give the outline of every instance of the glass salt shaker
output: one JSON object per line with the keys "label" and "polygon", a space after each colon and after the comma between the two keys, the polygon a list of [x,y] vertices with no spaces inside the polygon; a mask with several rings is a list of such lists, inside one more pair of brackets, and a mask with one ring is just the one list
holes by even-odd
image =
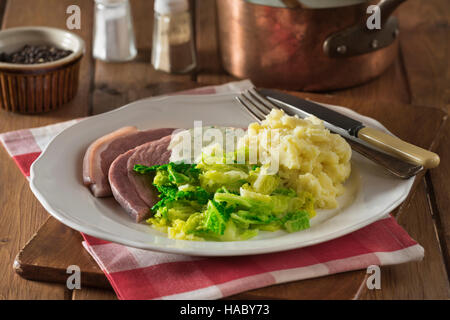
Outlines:
{"label": "glass salt shaker", "polygon": [[196,66],[196,57],[193,36],[193,29],[191,15],[189,11],[189,7],[188,0],[155,0],[155,4],[154,8],[155,14],[152,53],[152,64],[155,69],[171,73],[186,73],[193,70]]}
{"label": "glass salt shaker", "polygon": [[136,44],[131,13],[130,5],[128,0],[95,0],[95,10],[94,39],[93,52],[94,58],[110,62],[119,62],[133,60],[137,54]]}

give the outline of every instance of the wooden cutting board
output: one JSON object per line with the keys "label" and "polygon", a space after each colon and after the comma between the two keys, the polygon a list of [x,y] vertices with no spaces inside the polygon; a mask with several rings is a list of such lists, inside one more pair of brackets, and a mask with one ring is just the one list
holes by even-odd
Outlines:
{"label": "wooden cutting board", "polygon": [[[79,266],[81,270],[81,281],[83,286],[112,289],[103,273],[92,258],[83,247],[80,233],[65,226],[50,216],[47,221],[17,255],[14,263],[14,267],[17,273],[24,278],[31,280],[65,283],[69,275],[66,272],[68,266],[73,265]],[[365,115],[375,118],[381,122],[392,132],[401,138],[425,148],[434,149],[439,141],[446,118],[445,112],[433,108],[413,106],[401,104],[389,104],[385,102],[375,102],[360,104],[351,99],[325,95],[298,93],[291,93],[299,96],[326,103],[347,106]],[[366,272],[362,270],[343,273],[320,278],[293,282],[250,291],[231,297],[238,299],[353,299],[357,298],[365,283]],[[406,205],[407,200],[397,211],[408,210],[408,214],[414,214],[415,207]],[[415,181],[420,182],[420,178]]]}

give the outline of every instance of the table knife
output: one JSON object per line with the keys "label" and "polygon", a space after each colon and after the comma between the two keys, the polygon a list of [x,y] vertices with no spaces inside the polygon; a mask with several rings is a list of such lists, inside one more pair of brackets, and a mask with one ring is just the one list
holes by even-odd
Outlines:
{"label": "table knife", "polygon": [[292,112],[302,118],[313,115],[324,121],[324,125],[330,130],[345,137],[356,138],[360,139],[373,146],[399,158],[407,162],[423,166],[425,168],[433,168],[439,165],[440,159],[437,154],[404,141],[396,137],[377,129],[366,126],[361,122],[346,116],[317,103],[299,98],[298,97],[274,90],[259,88],[256,91],[286,111]]}

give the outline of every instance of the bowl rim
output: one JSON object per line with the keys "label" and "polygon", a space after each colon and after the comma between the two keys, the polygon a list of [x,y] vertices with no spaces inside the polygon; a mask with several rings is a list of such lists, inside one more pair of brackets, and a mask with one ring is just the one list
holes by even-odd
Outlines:
{"label": "bowl rim", "polygon": [[[74,51],[69,55],[61,59],[55,61],[42,63],[38,64],[22,64],[14,63],[0,62],[0,69],[21,70],[38,70],[52,68],[67,64],[72,62],[82,57],[86,50],[85,41],[81,37],[74,33],[66,30],[52,27],[42,26],[24,26],[22,27],[16,27],[4,29],[0,31],[0,35],[9,33],[11,34],[19,32],[32,31],[42,31],[48,33],[55,32],[68,34],[76,40],[79,44],[78,50]],[[58,45],[58,42],[53,44]]]}

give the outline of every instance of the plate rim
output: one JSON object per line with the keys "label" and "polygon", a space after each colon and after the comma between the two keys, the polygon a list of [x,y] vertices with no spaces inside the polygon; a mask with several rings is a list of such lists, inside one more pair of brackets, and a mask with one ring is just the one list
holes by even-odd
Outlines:
{"label": "plate rim", "polygon": [[[409,184],[405,184],[402,195],[395,201],[375,215],[356,224],[328,234],[325,240],[321,237],[302,242],[298,244],[294,242],[287,244],[276,245],[270,248],[248,249],[237,250],[236,248],[231,248],[218,252],[214,249],[201,249],[189,247],[180,248],[154,243],[146,243],[124,238],[120,238],[116,235],[103,230],[93,228],[89,225],[85,226],[72,220],[61,210],[53,206],[46,198],[39,189],[38,175],[36,171],[40,164],[46,156],[46,152],[55,141],[67,130],[84,121],[94,121],[99,119],[121,111],[134,105],[141,104],[151,100],[152,103],[171,99],[188,99],[197,98],[201,99],[214,98],[236,95],[235,92],[196,95],[182,94],[146,98],[134,101],[114,110],[85,118],[64,129],[53,138],[42,151],[38,158],[32,164],[30,170],[30,187],[33,193],[49,214],[62,223],[69,227],[78,231],[97,238],[131,247],[147,250],[170,253],[197,256],[237,256],[263,254],[290,250],[309,246],[330,241],[358,230],[384,217],[403,202],[410,193],[415,177],[405,180]],[[326,106],[336,107],[340,109],[344,109],[356,114],[368,122],[378,125],[387,131],[385,127],[375,119],[362,115],[353,110],[341,106],[337,106],[326,104]],[[176,240],[179,241],[190,241],[188,240]]]}

